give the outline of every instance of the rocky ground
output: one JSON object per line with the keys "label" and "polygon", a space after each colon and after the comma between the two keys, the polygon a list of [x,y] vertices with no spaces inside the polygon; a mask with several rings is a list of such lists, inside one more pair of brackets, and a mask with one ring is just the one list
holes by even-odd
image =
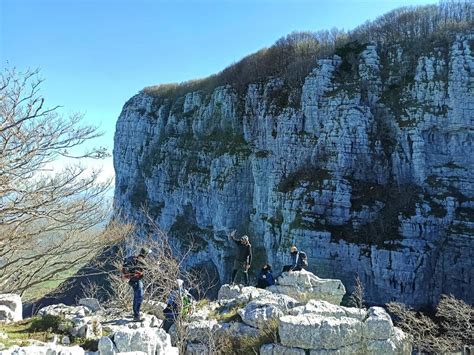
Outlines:
{"label": "rocky ground", "polygon": [[[283,273],[276,285],[265,290],[237,285],[222,285],[217,300],[197,302],[193,312],[171,328],[168,335],[161,327],[162,321],[154,315],[145,314],[143,322],[132,322],[128,314],[119,309],[102,307],[96,299],[82,299],[77,306],[53,305],[39,310],[37,318],[44,321],[50,319],[61,319],[55,330],[60,333],[47,342],[30,339],[28,344],[15,345],[0,351],[0,355],[91,355],[146,354],[151,355],[184,353],[190,355],[217,353],[301,354],[411,354],[411,347],[408,336],[394,326],[390,317],[383,308],[375,307],[365,309],[342,307],[340,303],[345,292],[344,285],[338,280],[321,279],[307,271]],[[0,314],[5,323],[21,322],[21,299],[15,295],[1,295],[0,300]],[[97,345],[97,351],[87,351],[77,345],[72,345],[74,339],[89,340]],[[1,334],[4,343],[8,345],[11,334],[7,332]],[[156,303],[157,314],[163,309]]]}

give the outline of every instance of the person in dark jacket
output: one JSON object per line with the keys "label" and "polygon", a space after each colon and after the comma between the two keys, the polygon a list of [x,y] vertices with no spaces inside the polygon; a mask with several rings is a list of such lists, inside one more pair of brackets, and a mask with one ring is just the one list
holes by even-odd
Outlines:
{"label": "person in dark jacket", "polygon": [[299,271],[307,267],[307,257],[305,253],[301,251],[298,251],[297,247],[294,244],[290,249],[291,261],[293,262],[289,265],[284,266],[282,271],[284,272],[293,271]]}
{"label": "person in dark jacket", "polygon": [[231,283],[234,283],[239,270],[243,272],[245,279],[245,285],[248,286],[249,282],[248,271],[250,267],[252,259],[252,251],[248,236],[245,235],[238,239],[235,238],[235,230],[229,235],[229,239],[231,239],[236,243],[237,247],[237,254],[234,260],[233,267]]}
{"label": "person in dark jacket", "polygon": [[163,329],[168,332],[172,325],[173,325],[180,315],[185,315],[189,314],[192,308],[192,303],[194,299],[188,291],[183,287],[184,281],[178,278],[177,282],[178,288],[174,290],[172,290],[168,298],[166,307],[163,311],[165,318],[162,324]]}
{"label": "person in dark jacket", "polygon": [[137,256],[131,257],[130,265],[126,272],[124,272],[124,276],[129,279],[129,285],[132,287],[134,295],[132,309],[133,307],[133,321],[141,321],[144,319],[140,318],[140,311],[144,296],[144,291],[143,278],[146,267],[145,259],[150,251],[142,248]]}
{"label": "person in dark jacket", "polygon": [[271,267],[269,264],[265,264],[259,273],[257,277],[257,288],[263,288],[263,289],[267,287],[275,284],[275,281],[273,276]]}

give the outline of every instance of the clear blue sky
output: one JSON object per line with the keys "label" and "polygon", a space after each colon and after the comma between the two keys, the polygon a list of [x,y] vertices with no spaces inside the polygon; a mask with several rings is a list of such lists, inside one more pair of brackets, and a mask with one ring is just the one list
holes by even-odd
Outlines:
{"label": "clear blue sky", "polygon": [[146,86],[162,83],[182,81],[205,76],[217,72],[246,55],[273,44],[277,39],[296,30],[319,30],[333,27],[351,29],[388,11],[401,6],[428,4],[437,1],[412,0],[205,0],[0,0],[0,66],[8,65],[20,68],[40,68],[42,77],[46,79],[42,92],[49,105],[64,105],[64,112],[84,112],[87,121],[97,123],[106,134],[99,143],[112,149],[115,123],[125,101]]}

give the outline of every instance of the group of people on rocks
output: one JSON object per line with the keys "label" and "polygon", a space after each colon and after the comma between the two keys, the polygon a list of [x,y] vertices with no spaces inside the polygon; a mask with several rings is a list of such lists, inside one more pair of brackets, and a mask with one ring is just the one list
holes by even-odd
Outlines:
{"label": "group of people on rocks", "polygon": [[[152,251],[142,248],[138,255],[126,258],[123,265],[122,272],[124,276],[133,290],[133,303],[132,305],[134,321],[142,321],[140,314],[141,305],[143,301],[144,293],[143,277],[146,270],[146,256]],[[184,288],[184,281],[179,278],[176,282],[176,288],[170,292],[165,308],[163,312],[165,319],[163,323],[163,327],[167,332],[175,321],[179,314],[189,312],[193,298],[191,294]],[[233,264],[231,279],[231,285],[235,282],[240,271],[244,277],[244,285],[249,287],[249,277],[248,273],[252,262],[252,247],[248,236],[244,235],[239,238],[235,237],[235,230],[228,235],[230,241],[235,242],[237,250]],[[300,271],[308,266],[307,256],[303,251],[299,251],[295,245],[292,245],[290,249],[290,257],[291,263],[283,266],[282,272]],[[265,288],[274,285],[276,277],[273,275],[271,267],[267,262],[257,274],[257,282],[256,287],[261,288]]]}
{"label": "group of people on rocks", "polygon": [[[243,273],[244,277],[244,283],[247,287],[249,284],[249,280],[248,271],[250,268],[252,260],[252,248],[248,236],[244,234],[240,239],[235,238],[235,230],[229,235],[229,239],[235,242],[237,246],[237,253],[233,263],[233,268],[232,272],[231,283],[234,284],[239,271]],[[284,265],[282,272],[300,271],[308,266],[307,257],[303,251],[299,251],[295,245],[292,245],[290,249],[291,263],[292,264]],[[269,264],[265,264],[257,275],[257,287],[261,288],[265,288],[274,284],[275,282],[275,278],[272,273],[272,269]]]}

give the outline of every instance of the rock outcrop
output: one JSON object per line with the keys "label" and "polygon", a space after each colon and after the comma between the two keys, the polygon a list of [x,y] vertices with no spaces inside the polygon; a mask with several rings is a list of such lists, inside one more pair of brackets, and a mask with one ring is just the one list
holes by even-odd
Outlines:
{"label": "rock outcrop", "polygon": [[409,340],[401,330],[393,326],[392,320],[382,307],[373,307],[366,311],[331,305],[324,301],[316,301],[311,304],[310,311],[295,315],[289,315],[280,318],[279,333],[282,345],[288,348],[310,349],[314,354],[329,352],[344,354],[411,354],[411,348]]}
{"label": "rock outcrop", "polygon": [[16,294],[0,294],[0,322],[6,322],[6,323],[19,321],[22,320],[22,304],[21,297]]}
{"label": "rock outcrop", "polygon": [[[302,299],[297,300],[273,290],[273,292],[252,287],[241,287],[237,285],[223,285],[219,291],[220,299],[203,306],[211,312],[199,311],[203,318],[193,317],[192,321],[184,322],[181,334],[185,333],[187,354],[207,353],[212,349],[218,349],[225,352],[226,344],[234,351],[247,352],[260,351],[260,354],[351,354],[411,354],[411,340],[399,329],[394,326],[390,317],[383,308],[373,307],[366,309],[339,306],[320,299]],[[315,276],[302,270],[300,277],[294,275],[294,288],[301,289],[308,285],[307,280]],[[326,293],[334,294],[339,287],[339,280],[328,280]],[[173,342],[177,341],[173,329],[172,336]],[[278,343],[268,343],[269,339],[275,341],[281,339]],[[235,313],[229,319],[229,312]],[[240,289],[241,293],[235,292]]]}
{"label": "rock outcrop", "polygon": [[351,289],[356,273],[364,284],[368,301],[380,304],[395,300],[416,306],[436,303],[441,293],[451,294],[470,303],[474,302],[472,287],[474,276],[474,174],[473,128],[474,106],[474,33],[467,31],[444,41],[420,45],[415,41],[349,44],[339,49],[336,55],[317,60],[301,87],[290,89],[283,79],[274,77],[265,82],[249,84],[245,92],[239,92],[230,84],[209,91],[199,90],[176,96],[143,91],[126,102],[117,122],[114,143],[114,164],[116,175],[115,204],[117,210],[145,230],[148,224],[140,206],[146,205],[153,220],[171,236],[173,243],[186,245],[193,238],[194,251],[188,265],[215,270],[223,284],[228,278],[233,255],[225,233],[237,228],[239,233],[249,233],[255,250],[254,272],[269,260],[275,271],[288,262],[288,247],[294,243],[308,254],[309,269],[322,278],[340,279]]}
{"label": "rock outcrop", "polygon": [[342,299],[346,292],[346,289],[340,280],[330,279],[321,279],[312,273],[305,270],[302,270],[298,272],[283,273],[276,281],[276,285],[268,287],[268,290],[274,292],[287,295],[301,301],[306,301],[313,299],[324,300],[337,305],[341,303]]}

